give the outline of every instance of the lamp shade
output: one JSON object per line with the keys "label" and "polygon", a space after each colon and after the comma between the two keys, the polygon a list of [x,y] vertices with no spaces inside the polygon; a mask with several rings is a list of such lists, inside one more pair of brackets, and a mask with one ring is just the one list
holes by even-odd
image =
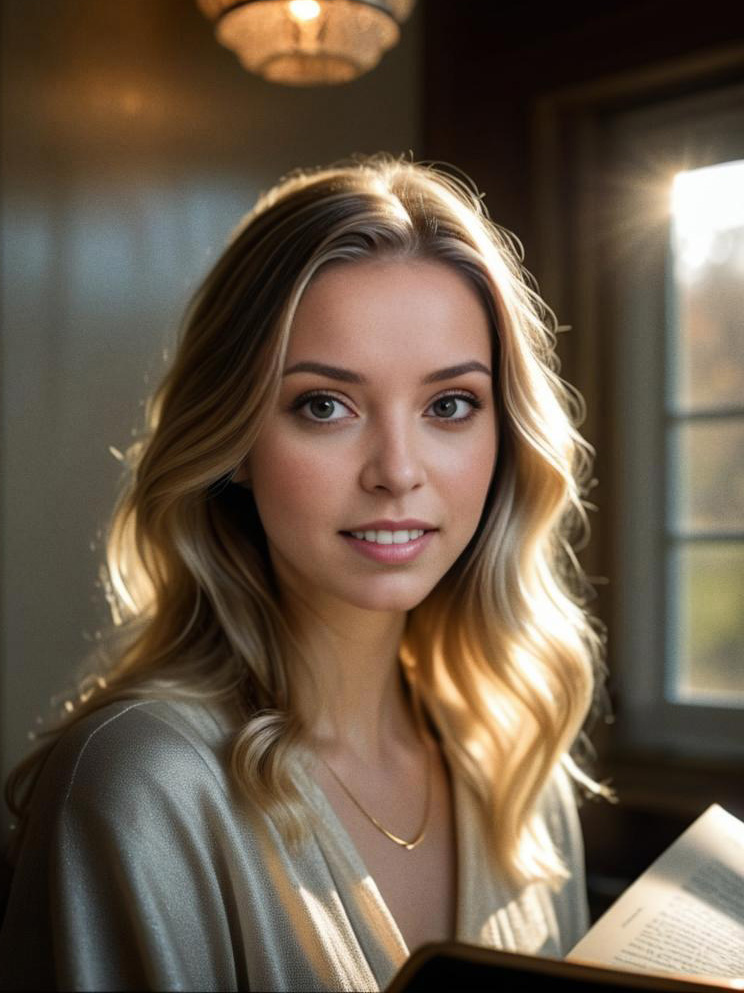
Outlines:
{"label": "lamp shade", "polygon": [[215,24],[215,36],[224,45],[235,52],[244,67],[270,81],[294,85],[334,84],[347,82],[374,68],[384,53],[399,41],[400,25],[410,14],[416,0],[242,0],[197,0],[199,7]]}

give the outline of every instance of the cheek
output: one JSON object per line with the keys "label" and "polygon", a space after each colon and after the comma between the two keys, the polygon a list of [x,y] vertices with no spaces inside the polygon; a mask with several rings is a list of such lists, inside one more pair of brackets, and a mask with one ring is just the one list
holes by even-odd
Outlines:
{"label": "cheek", "polygon": [[344,489],[344,482],[348,475],[348,460],[319,457],[318,451],[307,444],[293,444],[268,435],[257,442],[250,460],[252,488],[265,529],[271,532],[273,524],[279,528],[301,529],[304,523],[310,531],[313,521],[330,515]]}
{"label": "cheek", "polygon": [[473,439],[472,445],[456,446],[440,461],[440,478],[453,502],[457,502],[463,509],[467,508],[478,512],[483,505],[494,470],[497,450],[496,432],[486,431],[479,437]]}

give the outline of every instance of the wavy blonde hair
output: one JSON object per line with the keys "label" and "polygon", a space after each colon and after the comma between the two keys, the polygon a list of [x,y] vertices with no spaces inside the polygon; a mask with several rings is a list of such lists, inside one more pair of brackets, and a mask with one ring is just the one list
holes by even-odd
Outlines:
{"label": "wavy blonde hair", "polygon": [[[22,816],[42,759],[67,724],[112,700],[135,696],[210,698],[234,704],[239,723],[232,746],[231,771],[242,790],[261,801],[290,840],[302,837],[307,822],[288,770],[287,756],[303,739],[304,728],[294,708],[289,660],[303,654],[281,609],[260,519],[251,495],[232,481],[276,401],[293,318],[302,294],[322,267],[379,257],[434,260],[452,267],[474,286],[490,318],[494,364],[494,390],[500,435],[497,462],[481,520],[469,545],[424,601],[409,612],[399,655],[409,682],[433,722],[455,772],[468,782],[479,799],[496,862],[516,883],[543,878],[558,886],[568,871],[531,821],[537,798],[556,767],[576,746],[600,681],[603,637],[584,606],[590,590],[572,549],[587,530],[584,497],[591,469],[591,450],[578,432],[582,399],[558,377],[553,318],[523,268],[518,242],[491,222],[478,191],[440,167],[376,155],[320,170],[293,173],[257,201],[192,301],[178,353],[150,405],[148,434],[129,451],[130,480],[115,509],[107,544],[109,599],[117,631],[110,643],[108,670],[85,683],[75,706],[44,747],[13,772],[8,791],[11,808]],[[574,777],[589,781],[573,764]]]}

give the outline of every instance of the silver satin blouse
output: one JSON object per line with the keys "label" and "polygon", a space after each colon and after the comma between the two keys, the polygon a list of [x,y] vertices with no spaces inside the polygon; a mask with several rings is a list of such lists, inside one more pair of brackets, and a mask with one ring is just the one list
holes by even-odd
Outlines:
{"label": "silver satin blouse", "polygon": [[[261,807],[238,800],[227,773],[230,732],[216,712],[199,704],[148,700],[113,703],[84,719],[63,736],[45,765],[34,793],[28,829],[15,871],[0,943],[0,989],[134,990],[373,991],[383,989],[410,954],[405,941],[350,838],[321,789],[298,761],[292,775],[318,823],[298,854],[291,852]],[[458,863],[456,940],[507,950],[561,957],[588,928],[581,835],[571,785],[561,771],[546,790],[542,809],[546,825],[574,875],[557,895],[540,883],[515,892],[491,871],[473,797],[464,783],[453,777]]]}

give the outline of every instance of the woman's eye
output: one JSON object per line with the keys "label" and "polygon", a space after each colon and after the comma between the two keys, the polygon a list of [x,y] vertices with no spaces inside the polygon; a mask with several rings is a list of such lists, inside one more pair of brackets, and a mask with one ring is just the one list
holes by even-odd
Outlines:
{"label": "woman's eye", "polygon": [[313,394],[300,397],[294,404],[294,409],[308,412],[303,414],[308,420],[319,422],[337,421],[343,419],[342,410],[350,411],[348,407],[338,399],[332,396],[324,394]]}
{"label": "woman's eye", "polygon": [[[292,405],[292,409],[300,413],[303,418],[315,423],[329,423],[344,420],[353,415],[346,403],[332,395],[319,392],[301,395]],[[427,409],[433,411],[433,418],[440,421],[457,422],[468,421],[484,403],[476,397],[468,394],[446,394],[434,399]]]}
{"label": "woman's eye", "polygon": [[473,396],[462,394],[447,394],[435,399],[430,406],[436,419],[454,421],[464,421],[473,416],[476,410],[482,407],[482,402]]}

